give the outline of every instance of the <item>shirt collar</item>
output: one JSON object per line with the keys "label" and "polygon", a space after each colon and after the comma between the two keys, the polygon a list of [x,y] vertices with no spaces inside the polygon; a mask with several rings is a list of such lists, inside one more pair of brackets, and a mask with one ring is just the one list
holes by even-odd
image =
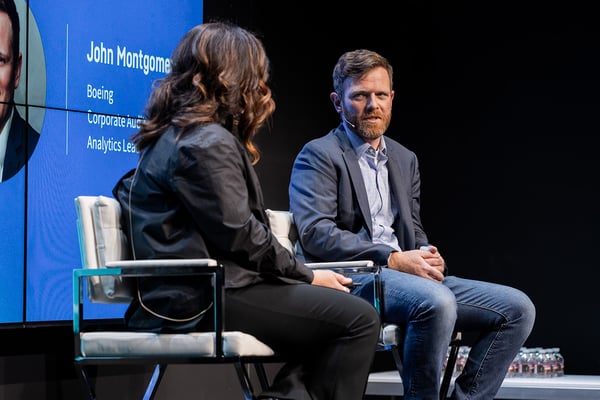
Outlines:
{"label": "shirt collar", "polygon": [[[358,158],[363,157],[368,150],[371,146],[360,137],[356,134],[348,129],[345,129],[346,134]],[[384,137],[382,134],[378,150],[385,156],[387,156],[387,151]]]}

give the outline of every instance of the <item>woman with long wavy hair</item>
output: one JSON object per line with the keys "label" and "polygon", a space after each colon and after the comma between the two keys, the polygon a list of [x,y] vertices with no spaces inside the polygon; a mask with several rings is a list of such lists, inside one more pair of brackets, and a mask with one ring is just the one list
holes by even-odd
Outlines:
{"label": "woman with long wavy hair", "polygon": [[[230,23],[212,22],[196,26],[184,36],[172,55],[172,71],[155,85],[147,106],[145,119],[132,139],[140,154],[139,166],[125,175],[112,191],[121,204],[134,256],[138,259],[167,258],[215,258],[225,267],[225,324],[228,330],[240,330],[253,335],[287,358],[271,386],[260,398],[287,399],[360,400],[363,396],[380,328],[378,314],[370,303],[348,293],[349,278],[329,270],[311,270],[280,244],[270,230],[259,182],[254,170],[260,154],[253,143],[254,136],[268,121],[275,108],[268,84],[269,62],[261,41],[249,31]],[[139,294],[126,311],[125,319],[130,328],[152,331],[190,331],[207,329],[211,321],[203,316],[210,305],[206,297],[206,284],[186,279],[160,280],[146,277],[138,282]]]}

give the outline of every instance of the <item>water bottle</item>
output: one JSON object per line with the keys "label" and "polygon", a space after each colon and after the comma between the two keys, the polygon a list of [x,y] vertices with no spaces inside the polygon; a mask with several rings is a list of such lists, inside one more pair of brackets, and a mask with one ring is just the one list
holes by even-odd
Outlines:
{"label": "water bottle", "polygon": [[556,348],[552,348],[554,359],[554,376],[558,377],[563,376],[564,376],[564,358],[560,351],[560,347],[554,347]]}
{"label": "water bottle", "polygon": [[506,376],[508,378],[519,377],[520,375],[520,362],[522,354],[524,348],[521,348],[518,353],[517,353],[513,359],[513,360],[509,366]]}
{"label": "water bottle", "polygon": [[521,358],[520,356],[519,367],[520,367],[518,375],[521,377],[532,377],[535,370],[535,364],[533,358],[533,350],[528,348],[523,348],[521,352]]}
{"label": "water bottle", "polygon": [[541,349],[539,353],[539,357],[540,363],[538,376],[540,377],[549,378],[554,376],[555,362],[554,354],[552,347],[547,349]]}
{"label": "water bottle", "polygon": [[532,373],[534,377],[541,378],[545,378],[544,353],[544,349],[540,347],[536,347],[532,349],[533,370]]}
{"label": "water bottle", "polygon": [[467,361],[470,350],[470,346],[460,346],[458,352],[455,366],[454,368],[453,377],[456,377],[461,374],[464,368]]}

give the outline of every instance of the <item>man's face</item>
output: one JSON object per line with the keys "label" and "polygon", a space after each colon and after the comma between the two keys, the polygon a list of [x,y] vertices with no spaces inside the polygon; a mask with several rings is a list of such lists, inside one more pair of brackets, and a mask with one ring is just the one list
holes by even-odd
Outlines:
{"label": "man's face", "polygon": [[[7,13],[0,12],[0,130],[3,128],[10,113],[11,106],[10,104],[13,100],[15,90],[18,86],[20,78],[21,60],[21,54],[13,54],[12,47],[12,42],[13,38],[12,31],[12,25]],[[15,68],[15,57],[17,57],[17,63]]]}
{"label": "man's face", "polygon": [[355,126],[352,130],[367,141],[376,139],[383,135],[389,126],[391,119],[392,102],[394,93],[390,85],[390,80],[387,71],[382,67],[377,67],[368,72],[358,80],[347,79],[344,83],[344,93],[341,102],[342,113],[346,120]]}

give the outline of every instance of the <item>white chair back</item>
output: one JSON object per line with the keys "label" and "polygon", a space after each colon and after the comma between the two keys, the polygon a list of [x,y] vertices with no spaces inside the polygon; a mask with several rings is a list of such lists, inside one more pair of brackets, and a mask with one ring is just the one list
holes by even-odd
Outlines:
{"label": "white chair back", "polygon": [[[107,262],[131,259],[130,250],[126,235],[121,228],[121,208],[118,202],[113,198],[102,196],[77,196],[75,200],[77,219],[78,237],[80,246],[81,259],[83,268],[106,268]],[[130,281],[111,276],[94,276],[87,279],[87,294],[90,301],[101,303],[129,303],[132,298],[132,291]]]}

